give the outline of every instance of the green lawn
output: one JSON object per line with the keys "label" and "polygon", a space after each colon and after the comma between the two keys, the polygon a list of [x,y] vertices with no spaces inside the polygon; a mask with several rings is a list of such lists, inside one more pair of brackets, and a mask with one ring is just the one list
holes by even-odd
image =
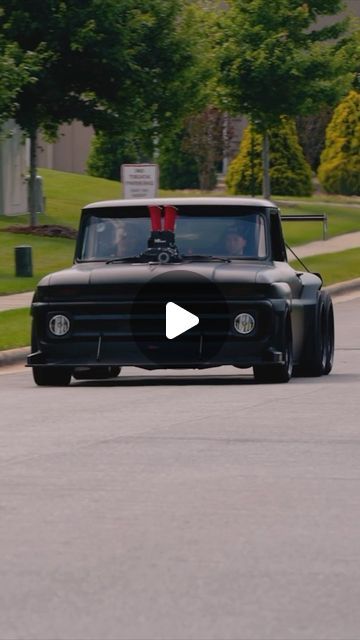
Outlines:
{"label": "green lawn", "polygon": [[[79,218],[82,207],[91,202],[121,198],[121,183],[114,181],[83,175],[46,169],[39,169],[38,173],[43,177],[44,194],[46,198],[46,214],[39,216],[39,224],[62,224],[78,228]],[[28,224],[28,216],[5,217],[0,215],[0,228],[14,223]],[[192,190],[190,191],[160,191],[159,196],[171,196],[175,197],[204,195],[200,191]],[[217,191],[215,195],[224,195]]]}
{"label": "green lawn", "polygon": [[[281,212],[285,214],[321,214],[326,213],[328,218],[328,238],[356,231],[360,231],[360,204],[355,206],[346,204],[342,205],[335,202],[331,204],[319,204],[315,200],[292,204],[290,207],[289,204],[284,205],[279,201]],[[293,246],[300,245],[315,240],[319,240],[323,238],[323,226],[321,222],[291,222],[283,222],[283,229],[286,241]]]}
{"label": "green lawn", "polygon": [[[325,285],[328,285],[360,277],[360,248],[356,248],[347,251],[308,257],[302,260],[309,270],[321,273]],[[290,261],[293,267],[303,271],[303,267],[296,261]]]}
{"label": "green lawn", "polygon": [[[74,253],[75,241],[61,238],[51,238],[9,233],[5,232],[0,232],[0,295],[29,291],[33,290],[38,282],[42,277],[50,272],[61,269],[72,264]],[[15,262],[14,251],[15,247],[23,244],[32,245],[33,267],[33,277],[20,278],[15,276]]]}
{"label": "green lawn", "polygon": [[28,346],[30,343],[30,336],[31,318],[29,313],[29,309],[15,309],[17,310],[12,310],[0,312],[0,351],[20,347]]}

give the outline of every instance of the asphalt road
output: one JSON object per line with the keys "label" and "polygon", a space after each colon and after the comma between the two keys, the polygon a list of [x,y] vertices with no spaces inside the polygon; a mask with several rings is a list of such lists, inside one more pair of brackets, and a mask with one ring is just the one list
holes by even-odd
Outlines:
{"label": "asphalt road", "polygon": [[170,377],[127,369],[117,381],[100,383],[78,382],[65,389],[35,388],[29,371],[18,367],[0,372],[0,640],[175,640],[358,640],[360,636],[360,304],[359,298],[336,304],[337,336],[336,364],[332,375],[318,379],[295,379],[286,385],[255,386],[249,373],[225,367],[204,375],[190,372]]}

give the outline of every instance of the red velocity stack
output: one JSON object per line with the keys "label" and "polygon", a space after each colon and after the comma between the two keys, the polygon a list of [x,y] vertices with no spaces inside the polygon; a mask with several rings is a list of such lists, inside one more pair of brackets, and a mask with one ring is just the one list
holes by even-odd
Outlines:
{"label": "red velocity stack", "polygon": [[155,232],[161,231],[161,215],[162,211],[161,207],[156,205],[153,205],[148,207],[150,213],[151,221],[152,231]]}
{"label": "red velocity stack", "polygon": [[177,212],[177,208],[171,205],[166,205],[164,209],[165,209],[165,221],[164,230],[167,231],[174,233],[176,217]]}

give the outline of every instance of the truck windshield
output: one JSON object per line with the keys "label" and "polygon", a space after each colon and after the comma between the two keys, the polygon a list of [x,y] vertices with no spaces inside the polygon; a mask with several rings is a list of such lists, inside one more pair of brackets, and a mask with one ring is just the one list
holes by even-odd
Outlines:
{"label": "truck windshield", "polygon": [[[177,218],[175,236],[179,254],[187,256],[203,254],[236,258],[249,258],[258,259],[265,258],[267,254],[265,227],[265,221],[262,212],[238,216],[223,216],[215,217],[182,215]],[[147,249],[147,243],[150,233],[150,218],[109,217],[90,215],[86,218],[82,245],[78,259],[83,260],[108,260],[141,254]]]}

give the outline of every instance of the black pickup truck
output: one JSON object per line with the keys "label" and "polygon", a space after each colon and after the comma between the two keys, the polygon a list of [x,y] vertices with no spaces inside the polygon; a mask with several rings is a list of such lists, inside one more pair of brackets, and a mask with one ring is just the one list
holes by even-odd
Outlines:
{"label": "black pickup truck", "polygon": [[[288,382],[293,375],[319,376],[328,374],[332,369],[334,350],[334,322],[332,301],[322,286],[320,274],[295,270],[288,264],[279,209],[270,201],[261,199],[216,197],[105,201],[89,204],[82,211],[74,261],[70,268],[48,275],[39,282],[32,303],[32,352],[28,359],[37,385],[68,385],[71,379],[102,379],[118,376],[121,366],[134,366],[146,369],[201,369],[230,364],[241,369],[253,367],[256,382]],[[195,325],[169,338],[167,330],[167,312],[169,303],[198,319]]]}

